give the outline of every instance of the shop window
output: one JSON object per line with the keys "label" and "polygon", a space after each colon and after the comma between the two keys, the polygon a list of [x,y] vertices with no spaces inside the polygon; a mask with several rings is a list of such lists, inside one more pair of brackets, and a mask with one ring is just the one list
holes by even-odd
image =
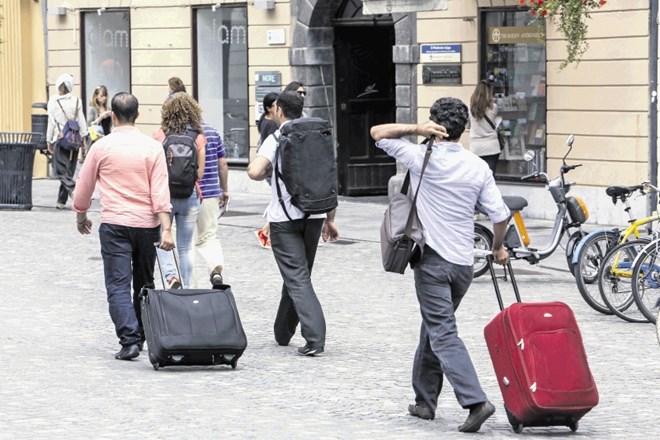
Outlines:
{"label": "shop window", "polygon": [[96,10],[82,13],[82,24],[81,28],[83,53],[83,94],[82,98],[85,104],[83,110],[87,113],[87,106],[96,88],[101,85],[105,85],[108,91],[108,101],[117,92],[131,92],[130,25],[130,15],[128,10],[105,10],[100,15]]}
{"label": "shop window", "polygon": [[196,97],[203,110],[204,119],[216,128],[222,136],[227,153],[227,159],[229,163],[239,164],[248,162],[248,139],[249,119],[248,96],[247,6],[221,5],[216,7],[195,9],[194,76]]}
{"label": "shop window", "polygon": [[537,154],[537,165],[541,171],[545,171],[546,143],[546,47],[538,40],[543,33],[543,25],[526,10],[500,10],[489,9],[481,11],[481,40],[480,67],[481,79],[487,79],[493,82],[495,99],[498,106],[498,116],[502,118],[501,123],[506,135],[507,142],[497,166],[497,177],[506,180],[515,180],[531,171],[531,165],[524,161],[523,156],[526,150],[535,150]]}

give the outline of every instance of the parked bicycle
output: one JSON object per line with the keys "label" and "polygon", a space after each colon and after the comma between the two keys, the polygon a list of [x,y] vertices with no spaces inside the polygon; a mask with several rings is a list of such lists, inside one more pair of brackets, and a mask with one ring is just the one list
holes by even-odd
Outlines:
{"label": "parked bicycle", "polygon": [[660,219],[657,213],[639,220],[633,217],[629,200],[634,193],[638,192],[643,196],[649,191],[659,191],[656,187],[648,182],[643,182],[639,185],[631,186],[611,186],[606,189],[606,194],[611,198],[614,205],[621,201],[624,206],[624,210],[629,218],[629,225],[626,229],[612,228],[602,229],[592,232],[580,241],[573,255],[574,274],[576,279],[576,283],[581,295],[587,304],[595,310],[604,314],[609,314],[613,313],[604,301],[598,283],[601,264],[606,254],[618,244],[626,242],[633,237],[637,240],[647,232],[642,227]]}
{"label": "parked bicycle", "polygon": [[[569,268],[573,274],[573,253],[582,237],[587,235],[582,228],[582,224],[588,219],[589,213],[587,207],[580,198],[567,195],[573,183],[565,179],[565,175],[582,164],[568,165],[565,160],[572,149],[574,141],[574,136],[570,135],[566,142],[568,150],[564,156],[559,171],[559,176],[551,180],[545,172],[538,171],[533,150],[527,151],[524,156],[525,160],[533,164],[534,172],[521,178],[522,181],[542,182],[547,184],[547,188],[556,204],[557,210],[551,235],[548,242],[541,248],[530,247],[531,241],[521,211],[529,204],[525,198],[518,196],[503,196],[504,200],[512,214],[505,238],[504,244],[509,251],[512,259],[522,259],[534,264],[552,255],[565,235],[569,237],[566,247],[566,257]],[[493,233],[485,226],[475,222],[475,249],[482,250],[491,250],[493,241]],[[488,269],[487,261],[475,255],[474,270],[474,278],[478,277],[484,274]],[[486,214],[478,208],[479,212]]]}
{"label": "parked bicycle", "polygon": [[617,245],[605,254],[599,268],[598,277],[598,285],[603,303],[608,307],[611,313],[629,322],[645,323],[649,320],[643,315],[635,303],[632,286],[633,282],[632,267],[635,259],[640,252],[650,241],[649,236],[642,239],[628,241]]}
{"label": "parked bicycle", "polygon": [[649,322],[656,324],[660,310],[660,239],[655,239],[644,247],[634,261],[632,269],[632,293],[636,304],[642,314],[647,318]]}

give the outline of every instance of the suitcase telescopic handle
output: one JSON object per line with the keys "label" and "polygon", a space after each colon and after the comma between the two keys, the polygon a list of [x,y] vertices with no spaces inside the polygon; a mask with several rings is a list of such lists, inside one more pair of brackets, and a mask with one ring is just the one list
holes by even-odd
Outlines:
{"label": "suitcase telescopic handle", "polygon": [[[504,305],[497,278],[493,264],[493,258],[492,254],[485,256],[487,261],[489,270],[493,283],[496,296],[500,310],[504,310]],[[522,302],[516,280],[512,268],[510,260],[504,267],[505,273],[508,272],[517,302]]]}
{"label": "suitcase telescopic handle", "polygon": [[175,266],[177,274],[182,283],[183,283],[177,257],[173,247],[172,251],[167,251],[163,249],[160,249],[160,243],[155,241],[154,245],[156,248],[156,257],[163,287],[163,289],[167,289],[166,282],[162,268],[162,265],[158,251],[159,249],[165,252],[171,252],[173,256]]}

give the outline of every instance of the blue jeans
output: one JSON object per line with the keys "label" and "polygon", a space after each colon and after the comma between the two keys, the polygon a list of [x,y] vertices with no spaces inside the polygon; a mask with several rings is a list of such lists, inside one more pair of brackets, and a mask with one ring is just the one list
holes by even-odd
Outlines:
{"label": "blue jeans", "polygon": [[426,245],[422,258],[414,267],[415,284],[422,317],[419,344],[414,358],[412,382],[417,404],[424,403],[435,413],[438,397],[442,388],[444,374],[452,385],[459,404],[464,408],[487,401],[487,397],[480,386],[476,372],[465,345],[458,335],[455,312],[471,283],[473,275],[473,266],[464,266],[451,263],[445,260],[432,249]]}
{"label": "blue jeans", "polygon": [[[101,250],[104,266],[104,274],[110,315],[115,326],[116,333],[122,346],[131,345],[144,339],[138,295],[143,286],[154,288],[153,274],[156,256],[154,242],[158,241],[160,236],[160,227],[152,228],[138,228],[102,223],[99,228]],[[133,294],[131,302],[131,281],[133,289]]]}
{"label": "blue jeans", "polygon": [[311,282],[311,274],[324,219],[301,219],[292,221],[270,223],[270,236],[273,254],[278,265],[283,281],[280,301],[274,325],[275,340],[281,345],[288,345],[289,341],[294,334],[298,323],[300,322],[302,335],[309,346],[316,348],[325,347],[326,325],[322,308]]}
{"label": "blue jeans", "polygon": [[[200,202],[195,190],[190,197],[185,199],[175,198],[171,199],[172,208],[171,217],[176,225],[176,248],[179,258],[179,264],[181,272],[181,283],[184,288],[189,288],[192,284],[194,260],[194,248],[193,237],[198,217]],[[168,280],[177,273],[172,254],[168,252],[158,249],[158,257],[166,280]]]}

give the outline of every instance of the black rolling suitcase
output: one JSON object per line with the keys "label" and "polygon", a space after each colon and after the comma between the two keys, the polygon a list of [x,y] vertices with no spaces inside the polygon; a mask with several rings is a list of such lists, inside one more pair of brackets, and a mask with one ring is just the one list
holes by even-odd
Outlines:
{"label": "black rolling suitcase", "polygon": [[214,289],[181,289],[163,290],[144,288],[141,293],[141,311],[150,362],[155,370],[165,366],[180,365],[231,365],[235,370],[239,358],[247,347],[247,341],[236,306],[233,294],[229,285],[224,285]]}

